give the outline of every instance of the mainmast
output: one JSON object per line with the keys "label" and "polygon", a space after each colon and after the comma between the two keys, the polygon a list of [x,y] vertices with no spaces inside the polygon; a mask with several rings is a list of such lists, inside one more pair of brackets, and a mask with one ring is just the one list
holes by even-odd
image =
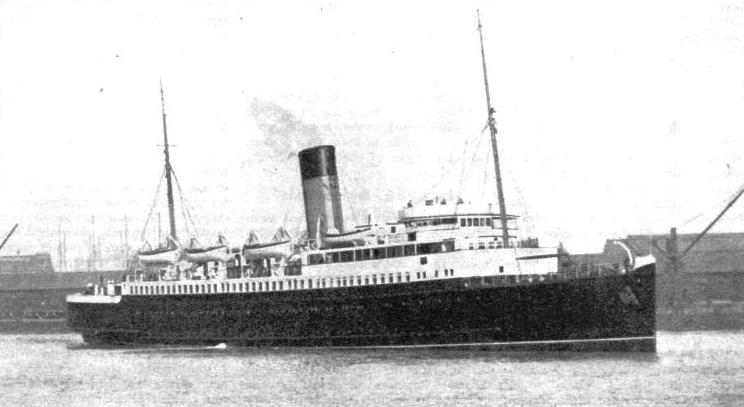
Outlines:
{"label": "mainmast", "polygon": [[496,135],[497,131],[495,124],[495,120],[493,116],[494,110],[491,105],[484,48],[483,43],[482,29],[479,12],[477,10],[478,18],[478,28],[480,40],[483,72],[488,113],[488,125],[490,132],[496,179],[502,234],[503,243],[505,248],[509,246],[509,238],[508,225],[502,183],[499,161]]}
{"label": "mainmast", "polygon": [[[167,196],[169,213],[170,231],[170,236],[173,240],[177,241],[174,210],[174,203],[172,185],[172,168],[170,163],[168,139],[167,134],[166,115],[164,105],[164,94],[162,84],[162,80],[160,83],[162,116],[163,126],[164,144],[165,166],[165,172],[167,188]],[[170,245],[169,241],[168,245]]]}

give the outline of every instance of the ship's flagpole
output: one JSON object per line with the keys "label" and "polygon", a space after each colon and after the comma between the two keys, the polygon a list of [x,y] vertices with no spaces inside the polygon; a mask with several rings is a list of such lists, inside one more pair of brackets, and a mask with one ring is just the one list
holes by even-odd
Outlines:
{"label": "ship's flagpole", "polygon": [[[170,237],[174,240],[178,241],[175,223],[174,206],[172,183],[172,168],[170,163],[169,150],[169,146],[167,134],[166,116],[164,104],[164,93],[162,84],[162,80],[160,80],[161,105],[162,111],[163,130],[164,142],[165,170],[167,189],[167,196],[169,213],[170,231]],[[167,244],[170,245],[170,240],[166,239],[169,243]]]}
{"label": "ship's flagpole", "polygon": [[488,113],[488,127],[490,131],[492,150],[494,159],[495,173],[497,188],[498,201],[500,210],[500,218],[501,222],[502,236],[504,247],[509,247],[509,235],[508,226],[502,182],[496,137],[497,131],[495,124],[495,120],[493,116],[494,110],[491,105],[490,95],[487,72],[482,32],[482,28],[479,11],[477,9],[478,21],[478,29],[480,41],[484,81]]}

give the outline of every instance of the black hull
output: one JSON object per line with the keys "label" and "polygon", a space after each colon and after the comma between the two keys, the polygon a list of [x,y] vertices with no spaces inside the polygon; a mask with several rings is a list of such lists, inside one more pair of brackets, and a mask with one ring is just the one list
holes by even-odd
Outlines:
{"label": "black hull", "polygon": [[649,265],[632,273],[570,279],[558,278],[541,282],[520,282],[498,277],[480,277],[368,286],[259,293],[238,293],[197,295],[123,296],[119,304],[68,303],[68,325],[77,332],[82,333],[86,342],[96,344],[188,344],[284,347],[456,347],[487,349],[520,349],[602,351],[655,351],[655,266]]}

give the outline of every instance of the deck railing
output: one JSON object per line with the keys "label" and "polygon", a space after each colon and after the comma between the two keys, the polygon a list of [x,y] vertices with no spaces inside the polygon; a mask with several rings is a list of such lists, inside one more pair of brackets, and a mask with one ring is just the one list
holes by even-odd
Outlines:
{"label": "deck railing", "polygon": [[557,274],[570,278],[598,277],[601,276],[623,274],[627,272],[626,267],[619,263],[582,263],[563,267]]}
{"label": "deck railing", "polygon": [[[587,278],[592,278],[621,275],[628,272],[625,266],[619,263],[582,263],[561,267],[557,272],[538,274],[520,274],[479,276],[467,277],[459,280],[464,287],[481,286],[504,286],[530,284],[546,283]],[[88,287],[87,294],[94,295],[110,295],[133,294],[122,289],[122,285],[109,282],[103,286],[96,285]],[[208,284],[210,288],[206,293],[212,293],[211,287],[215,287],[213,293],[235,292],[236,283],[225,280],[216,280]],[[291,286],[294,276],[287,276],[287,279],[274,281],[273,285],[278,283],[278,287],[268,288],[268,280],[266,291],[284,291],[297,289],[296,282],[294,287]],[[427,278],[427,273],[411,273],[410,276],[416,279],[410,278],[406,271],[406,282],[424,280],[438,280],[437,275]],[[177,286],[166,286],[166,290],[173,290],[173,292],[167,291],[158,294],[182,294]],[[373,274],[371,280],[366,276],[364,285],[378,285],[375,278],[377,274]],[[255,290],[248,290],[248,282],[240,282],[240,292],[251,292]],[[325,287],[315,277],[317,288]],[[326,277],[331,281],[335,278],[340,279],[339,277]],[[360,284],[349,283],[349,286],[355,286]],[[221,284],[221,290],[217,289],[217,284]],[[393,284],[392,279],[386,284]],[[383,279],[384,280],[385,273],[382,273]],[[309,283],[308,288],[313,287]],[[265,291],[259,287],[259,291]],[[285,280],[287,285],[283,286]],[[301,289],[305,289],[303,284]]]}

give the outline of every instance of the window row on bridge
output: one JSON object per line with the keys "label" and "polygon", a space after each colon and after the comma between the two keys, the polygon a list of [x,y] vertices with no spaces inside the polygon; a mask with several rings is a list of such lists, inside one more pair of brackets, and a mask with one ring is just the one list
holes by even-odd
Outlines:
{"label": "window row on bridge", "polygon": [[458,222],[458,218],[461,227],[495,227],[496,223],[496,218],[488,217],[461,217],[457,218],[453,217],[451,218],[440,218],[426,219],[411,221],[406,221],[405,224],[406,228],[431,226],[448,225],[456,225]]}
{"label": "window row on bridge", "polygon": [[492,227],[496,225],[495,218],[493,219],[489,217],[469,217],[465,218],[460,218],[460,227]]}

